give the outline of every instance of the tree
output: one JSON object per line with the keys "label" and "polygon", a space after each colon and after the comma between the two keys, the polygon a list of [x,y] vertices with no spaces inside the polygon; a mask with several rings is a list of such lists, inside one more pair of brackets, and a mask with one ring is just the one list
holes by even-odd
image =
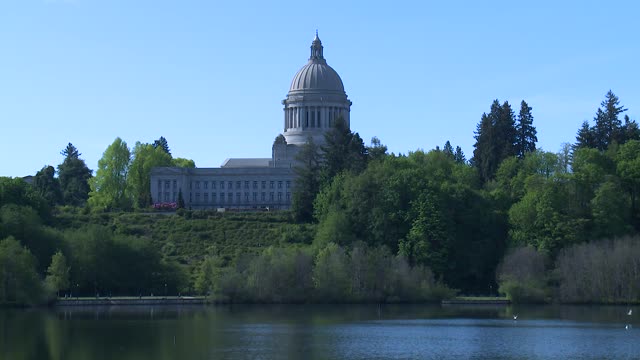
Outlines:
{"label": "tree", "polygon": [[0,304],[36,304],[41,300],[42,292],[42,288],[39,277],[36,272],[35,259],[28,249],[21,246],[19,242],[12,237],[8,237],[0,242]]}
{"label": "tree", "polygon": [[454,156],[454,161],[459,164],[464,164],[466,163],[466,159],[464,154],[460,146],[456,146],[456,148]]}
{"label": "tree", "polygon": [[325,133],[325,145],[321,147],[322,153],[322,165],[324,182],[327,183],[336,175],[344,171],[351,171],[357,173],[362,172],[366,167],[368,156],[367,149],[359,134],[351,132],[343,118],[339,117],[335,122],[333,127]]}
{"label": "tree", "polygon": [[383,159],[386,155],[387,151],[387,147],[381,143],[380,139],[374,136],[371,140],[371,146],[367,147],[367,151],[369,155],[369,160],[371,161],[375,161]]}
{"label": "tree", "polygon": [[307,141],[301,148],[296,157],[297,165],[294,169],[296,173],[295,187],[293,196],[292,209],[295,215],[296,221],[310,222],[313,218],[313,205],[316,195],[320,189],[320,155],[318,147],[310,136]]}
{"label": "tree", "polygon": [[173,158],[172,162],[172,166],[176,167],[189,168],[196,168],[196,166],[194,160],[190,159],[182,158]]}
{"label": "tree", "polygon": [[64,204],[75,206],[81,206],[87,201],[90,190],[89,181],[92,175],[92,171],[88,168],[83,160],[78,157],[82,154],[70,142],[65,149],[60,153],[65,157],[62,163],[58,167],[58,176]]}
{"label": "tree", "polygon": [[160,147],[149,144],[144,144],[137,142],[133,150],[133,158],[129,167],[127,179],[127,188],[130,195],[133,200],[134,206],[138,208],[145,208],[151,204],[150,175],[152,168],[157,167],[164,167],[171,166],[172,161],[171,156]]}
{"label": "tree", "polygon": [[50,206],[54,206],[58,204],[62,201],[62,194],[59,183],[58,179],[54,177],[55,173],[55,169],[51,166],[46,166],[36,173],[34,180],[33,185],[38,193],[45,199]]}
{"label": "tree", "polygon": [[98,169],[95,176],[91,182],[91,190],[89,200],[89,204],[94,208],[103,210],[108,209],[128,209],[131,204],[126,195],[127,180],[130,158],[130,153],[129,149],[124,141],[118,137],[114,141],[105,151],[102,158],[98,161]]}
{"label": "tree", "polygon": [[595,125],[594,129],[595,135],[595,145],[600,150],[606,150],[613,141],[620,143],[624,142],[622,129],[622,124],[619,115],[626,110],[623,106],[619,106],[620,100],[610,89],[605,96],[605,100],[601,103],[601,107],[597,110],[595,118]]}
{"label": "tree", "polygon": [[591,129],[587,120],[586,119],[583,123],[576,136],[576,142],[575,149],[582,148],[596,148],[596,142],[593,129]]}
{"label": "tree", "polygon": [[162,136],[157,140],[155,140],[153,144],[153,148],[158,148],[162,150],[164,152],[171,157],[171,155],[170,148],[169,148],[167,140]]}
{"label": "tree", "polygon": [[477,126],[475,138],[476,140],[472,163],[478,170],[482,180],[485,182],[492,180],[500,164],[505,158],[516,155],[515,146],[516,138],[515,117],[510,105],[505,101],[502,106],[496,98],[492,104],[489,114],[484,113],[481,118],[481,122]]}
{"label": "tree", "polygon": [[51,263],[47,271],[47,276],[45,282],[51,291],[55,291],[57,296],[59,296],[59,291],[67,289],[70,287],[70,268],[68,267],[66,258],[62,252],[58,250],[52,257]]}
{"label": "tree", "polygon": [[444,146],[443,151],[446,155],[452,158],[454,157],[454,150],[449,140],[447,140]]}
{"label": "tree", "polygon": [[516,142],[515,140],[516,156],[519,158],[523,158],[527,153],[535,151],[537,139],[536,133],[537,133],[536,129],[533,125],[533,116],[531,112],[532,108],[522,99],[521,108],[518,117],[518,121],[516,125]]}

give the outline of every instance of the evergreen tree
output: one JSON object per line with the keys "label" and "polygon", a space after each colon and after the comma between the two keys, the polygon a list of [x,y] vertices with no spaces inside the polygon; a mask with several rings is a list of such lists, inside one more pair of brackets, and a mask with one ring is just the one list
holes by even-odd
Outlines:
{"label": "evergreen tree", "polygon": [[452,146],[449,140],[447,140],[444,146],[443,151],[446,155],[452,158],[454,157],[454,151]]}
{"label": "evergreen tree", "polygon": [[624,119],[625,121],[622,127],[622,131],[624,138],[624,142],[635,140],[640,140],[640,129],[636,121],[630,119],[628,115],[625,115]]}
{"label": "evergreen tree", "polygon": [[536,151],[537,133],[536,129],[533,125],[533,116],[531,112],[532,108],[523,100],[521,103],[521,108],[518,117],[518,121],[516,125],[516,140],[515,144],[516,150],[516,156],[522,160],[527,153]]}
{"label": "evergreen tree", "polygon": [[169,148],[167,140],[162,135],[160,138],[154,141],[153,146],[155,148],[161,148],[164,152],[170,156],[172,155]]}
{"label": "evergreen tree", "polygon": [[185,206],[183,195],[181,189],[179,189],[178,195],[177,206],[179,209],[183,209]]}
{"label": "evergreen tree", "polygon": [[596,146],[595,138],[593,129],[589,125],[589,121],[585,120],[577,134],[576,138],[576,142],[575,149],[584,148],[595,148]]}
{"label": "evergreen tree", "polygon": [[606,150],[613,141],[620,143],[624,142],[621,119],[619,119],[619,115],[626,110],[624,107],[619,105],[620,102],[618,98],[610,89],[605,96],[605,100],[601,104],[601,108],[598,109],[596,114],[594,131],[596,147],[600,150]]}
{"label": "evergreen tree", "polygon": [[491,106],[491,110],[489,114],[484,113],[479,124],[477,125],[474,148],[474,155],[471,163],[478,169],[481,179],[485,182],[490,180],[494,177],[500,163],[506,158],[516,154],[514,145],[516,141],[515,119],[514,114],[509,103],[505,101],[502,106],[496,98]]}
{"label": "evergreen tree", "polygon": [[368,157],[367,149],[364,144],[358,133],[354,133],[350,131],[344,119],[340,117],[335,122],[333,128],[325,133],[325,145],[321,147],[322,157],[323,179],[326,184],[336,175],[344,171],[350,171],[358,174],[366,168]]}
{"label": "evergreen tree", "polygon": [[316,196],[320,189],[320,179],[321,169],[320,152],[318,147],[310,136],[307,142],[301,147],[300,151],[296,157],[297,165],[294,169],[296,173],[295,187],[293,196],[292,207],[296,220],[304,222],[310,222],[313,218],[313,204]]}
{"label": "evergreen tree", "polygon": [[90,189],[89,180],[92,176],[92,172],[86,165],[84,161],[78,157],[82,154],[70,142],[65,149],[60,153],[65,157],[62,163],[58,167],[58,178],[63,199],[63,203],[67,205],[78,206],[82,206],[87,200]]}
{"label": "evergreen tree", "polygon": [[460,146],[456,146],[456,150],[454,156],[454,161],[457,163],[461,164],[465,164],[466,163],[466,159],[464,154]]}

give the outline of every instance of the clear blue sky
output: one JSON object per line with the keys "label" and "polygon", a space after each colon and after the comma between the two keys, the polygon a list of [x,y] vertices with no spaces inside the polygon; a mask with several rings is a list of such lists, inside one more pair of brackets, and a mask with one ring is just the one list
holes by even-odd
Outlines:
{"label": "clear blue sky", "polygon": [[283,128],[282,104],[295,72],[306,63],[313,34],[318,28],[327,61],[341,76],[352,105],[352,126],[367,142],[375,135],[396,154],[443,145],[446,140],[461,146],[469,159],[472,155],[474,130],[483,112],[487,112],[493,99],[508,100],[517,109],[522,98],[532,107],[541,148],[557,152],[563,142],[574,142],[576,131],[585,119],[591,120],[609,88],[620,97],[632,119],[640,120],[640,3],[633,1],[384,1],[306,1],[284,2],[269,1],[109,0],[0,0],[0,176],[23,176],[62,162],[61,150],[71,141],[80,151],[88,166],[93,170],[105,149],[118,135],[132,147],[136,141],[149,142],[165,135],[174,155],[194,159],[198,167],[218,167],[226,157],[270,157],[272,141]]}

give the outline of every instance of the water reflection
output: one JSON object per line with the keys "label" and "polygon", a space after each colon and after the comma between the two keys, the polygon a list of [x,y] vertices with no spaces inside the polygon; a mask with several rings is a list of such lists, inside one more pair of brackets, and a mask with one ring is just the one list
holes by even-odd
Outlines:
{"label": "water reflection", "polygon": [[[457,359],[628,359],[637,358],[640,353],[640,331],[633,328],[625,331],[625,325],[634,323],[633,318],[626,315],[627,308],[612,306],[520,306],[516,307],[399,305],[395,306],[313,305],[236,306],[59,308],[47,310],[0,310],[0,359],[62,359],[66,360],[105,359],[280,359],[300,358],[311,359],[384,359],[388,358]],[[513,314],[518,314],[518,321],[513,320]]]}

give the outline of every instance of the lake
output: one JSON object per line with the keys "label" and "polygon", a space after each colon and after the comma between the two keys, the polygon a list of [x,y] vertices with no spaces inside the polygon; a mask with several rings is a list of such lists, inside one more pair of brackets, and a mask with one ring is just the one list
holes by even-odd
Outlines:
{"label": "lake", "polygon": [[41,360],[156,359],[640,359],[640,322],[637,315],[627,316],[627,308],[618,306],[510,306],[362,305],[235,305],[231,306],[112,307],[35,309],[0,309],[0,360],[36,359]]}

